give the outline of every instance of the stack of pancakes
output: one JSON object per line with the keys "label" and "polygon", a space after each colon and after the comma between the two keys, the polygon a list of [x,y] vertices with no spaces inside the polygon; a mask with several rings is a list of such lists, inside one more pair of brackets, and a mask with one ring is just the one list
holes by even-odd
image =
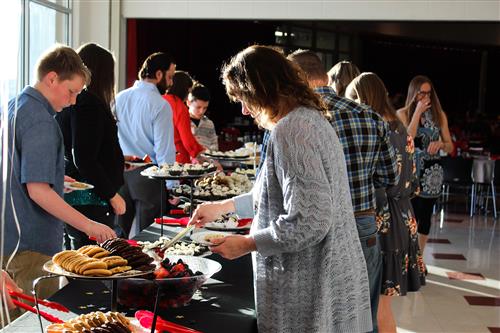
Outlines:
{"label": "stack of pancakes", "polygon": [[105,313],[98,311],[82,315],[67,321],[61,324],[52,324],[47,327],[47,333],[59,333],[61,332],[68,333],[131,333],[130,322],[125,316],[117,312],[109,312]]}
{"label": "stack of pancakes", "polygon": [[109,239],[99,245],[110,253],[113,256],[119,256],[124,258],[128,261],[128,265],[132,267],[133,269],[143,271],[148,271],[153,270],[156,266],[151,263],[155,260],[153,258],[142,252],[142,248],[130,245],[125,239],[119,238],[115,238],[113,239]]}

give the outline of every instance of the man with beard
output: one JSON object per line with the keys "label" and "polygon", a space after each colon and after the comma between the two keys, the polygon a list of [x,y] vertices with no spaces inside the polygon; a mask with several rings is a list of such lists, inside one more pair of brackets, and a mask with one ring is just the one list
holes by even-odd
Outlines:
{"label": "man with beard", "polygon": [[[159,52],[150,55],[144,62],[139,73],[139,78],[132,87],[120,92],[116,97],[116,112],[119,142],[125,156],[135,156],[142,157],[148,154],[154,164],[171,164],[175,162],[175,149],[172,110],[168,103],[161,96],[171,84],[176,65],[173,58],[165,53]],[[161,197],[166,198],[166,193],[162,197],[158,192],[158,182],[141,176],[140,172],[146,167],[141,167],[124,173],[125,183],[119,192],[126,202],[127,210],[125,214],[118,217],[118,224],[123,230],[125,237],[132,237],[153,222],[155,217],[160,216],[161,212]],[[135,217],[135,229],[131,232],[132,224]]]}

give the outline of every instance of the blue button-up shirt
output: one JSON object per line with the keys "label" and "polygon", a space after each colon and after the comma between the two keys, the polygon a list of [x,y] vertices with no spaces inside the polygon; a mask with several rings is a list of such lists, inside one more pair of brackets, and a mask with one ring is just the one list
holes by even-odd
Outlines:
{"label": "blue button-up shirt", "polygon": [[[44,210],[29,197],[26,186],[29,183],[48,183],[55,192],[62,196],[63,192],[64,170],[64,151],[63,138],[57,122],[54,118],[55,111],[44,96],[37,90],[28,85],[19,96],[16,105],[15,100],[11,100],[8,107],[9,119],[9,158],[6,162],[8,166],[8,174],[7,183],[0,182],[0,187],[6,190],[5,215],[4,255],[12,254],[19,240],[19,252],[30,250],[50,256],[61,250],[63,238],[63,223],[58,219]],[[15,222],[16,218],[20,228],[20,234]]]}
{"label": "blue button-up shirt", "polygon": [[116,97],[116,110],[119,141],[124,155],[133,155],[141,157],[145,155],[149,155],[155,164],[174,163],[176,151],[175,149],[172,111],[168,103],[162,97],[157,88],[154,84],[144,81],[136,81],[133,86],[119,93]]}

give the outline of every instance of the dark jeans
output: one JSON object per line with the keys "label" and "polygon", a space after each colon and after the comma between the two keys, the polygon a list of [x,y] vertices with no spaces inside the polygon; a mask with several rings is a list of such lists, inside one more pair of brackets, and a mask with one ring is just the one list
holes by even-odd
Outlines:
{"label": "dark jeans", "polygon": [[[88,218],[92,220],[106,225],[113,229],[114,229],[115,225],[115,215],[113,210],[111,206],[104,206],[84,205],[82,206],[72,206],[77,210]],[[88,235],[69,225],[65,223],[65,240],[64,244],[66,249],[77,249],[85,245],[94,244],[97,242],[89,240]]]}
{"label": "dark jeans", "polygon": [[371,215],[361,216],[356,217],[356,223],[359,237],[366,262],[368,274],[370,293],[371,310],[373,326],[373,332],[378,332],[377,321],[377,313],[378,305],[381,289],[382,265],[382,259],[379,240],[376,225],[375,216]]}
{"label": "dark jeans", "polygon": [[[139,174],[145,168],[139,168],[134,170],[125,172],[124,177],[125,182],[119,192],[125,201],[127,209],[125,214],[117,217],[118,224],[124,232],[124,236],[128,238],[135,217],[136,220],[136,235],[138,233],[153,223],[155,217],[160,217],[161,213],[161,195],[160,191],[163,191],[163,195],[164,205],[167,205],[167,197],[165,185],[163,181],[148,178]],[[169,208],[164,206],[165,211]]]}

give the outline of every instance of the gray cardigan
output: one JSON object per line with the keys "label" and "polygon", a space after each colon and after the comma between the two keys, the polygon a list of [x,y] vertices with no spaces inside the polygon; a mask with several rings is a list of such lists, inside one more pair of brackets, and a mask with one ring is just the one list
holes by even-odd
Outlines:
{"label": "gray cardigan", "polygon": [[257,248],[253,255],[257,315],[259,332],[364,332],[372,330],[371,321],[368,280],[365,263],[356,228],[351,202],[345,162],[342,148],[332,126],[316,111],[305,108],[298,108],[279,121],[272,131],[265,162],[252,192],[234,199],[237,213],[242,216],[253,215],[252,208],[256,210],[251,232]]}

